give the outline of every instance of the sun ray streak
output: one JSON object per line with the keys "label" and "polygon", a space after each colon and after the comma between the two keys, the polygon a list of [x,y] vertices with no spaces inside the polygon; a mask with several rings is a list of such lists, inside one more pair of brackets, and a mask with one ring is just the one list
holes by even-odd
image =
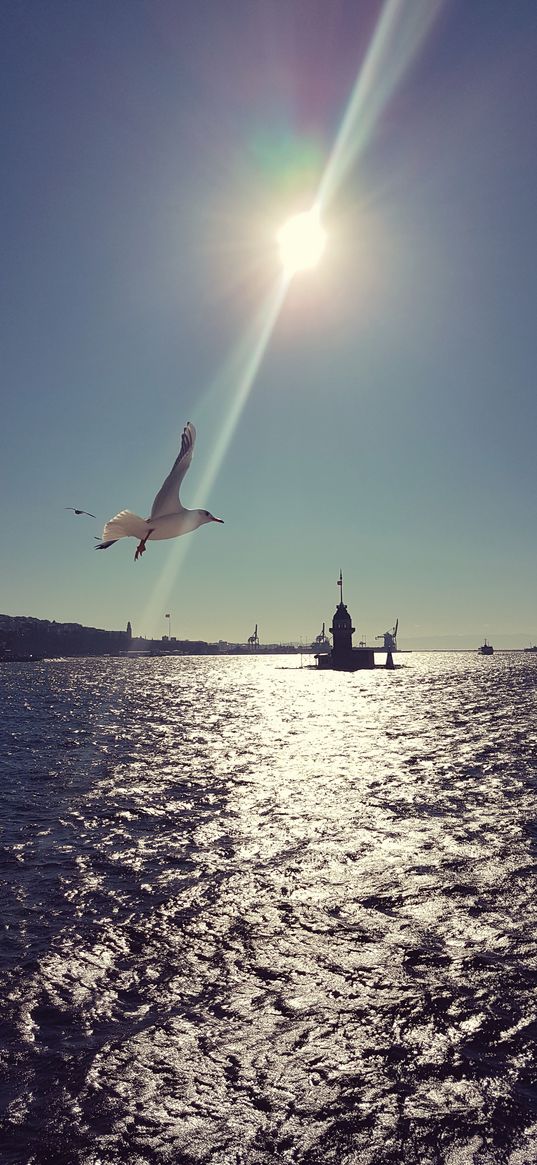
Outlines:
{"label": "sun ray streak", "polygon": [[282,275],[267,299],[242,347],[241,357],[237,364],[236,387],[225,423],[220,433],[210,462],[200,488],[203,496],[209,493],[223,461],[237,424],[258,372],[279,314],[281,310],[289,284],[289,279]]}
{"label": "sun ray streak", "polygon": [[319,186],[316,203],[321,213],[330,202],[348,173],[366,147],[372,136],[383,111],[419,50],[442,6],[444,0],[386,0],[374,34],[358,76],[346,111]]}
{"label": "sun ray streak", "polygon": [[[206,408],[215,404],[217,398],[229,393],[231,386],[231,397],[227,399],[225,420],[220,430],[205,472],[195,491],[202,500],[209,496],[223,461],[264,356],[289,286],[289,278],[283,274],[269,293],[246,334],[230,355],[222,372],[208,389],[204,402]],[[191,539],[185,536],[174,543],[170,550],[152,590],[150,598],[142,614],[143,627],[157,625],[161,620],[161,613],[167,605],[179,571],[183,564],[191,544]]]}

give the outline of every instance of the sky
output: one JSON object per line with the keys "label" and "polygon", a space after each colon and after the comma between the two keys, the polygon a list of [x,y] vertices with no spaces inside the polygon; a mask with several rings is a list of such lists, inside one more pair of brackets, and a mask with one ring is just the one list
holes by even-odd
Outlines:
{"label": "sky", "polygon": [[[0,226],[2,237],[0,462],[2,525],[0,612],[117,629],[155,637],[171,630],[178,638],[245,640],[257,622],[262,642],[309,641],[332,619],[343,569],[345,599],[358,632],[370,640],[399,621],[401,646],[522,645],[537,641],[536,404],[537,6],[532,0],[228,0],[5,0],[0,8],[0,114],[3,155]],[[225,519],[174,541],[153,543],[135,564],[132,538],[95,554],[94,536],[123,507],[145,516],[178,451],[183,425],[190,419],[198,428],[194,459],[182,487],[182,502]],[[310,207],[321,194],[327,245],[320,264],[283,287],[275,234],[289,216]],[[76,517],[65,506],[83,507],[98,518]]]}

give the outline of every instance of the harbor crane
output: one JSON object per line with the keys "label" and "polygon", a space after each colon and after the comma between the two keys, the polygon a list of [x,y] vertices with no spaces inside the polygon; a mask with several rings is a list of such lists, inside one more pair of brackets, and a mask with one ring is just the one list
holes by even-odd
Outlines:
{"label": "harbor crane", "polygon": [[397,642],[396,640],[398,628],[398,618],[395,624],[391,631],[387,631],[382,634],[375,637],[375,639],[382,639],[384,642],[384,649],[388,652],[397,651]]}
{"label": "harbor crane", "polygon": [[254,633],[248,638],[248,646],[255,650],[259,647],[258,626],[256,622]]}
{"label": "harbor crane", "polygon": [[326,635],[325,623],[323,621],[322,630],[315,638],[311,646],[311,650],[314,652],[326,652],[330,651],[330,643]]}
{"label": "harbor crane", "polygon": [[323,621],[322,629],[320,633],[316,636],[315,640],[315,644],[322,644],[326,641],[325,624]]}

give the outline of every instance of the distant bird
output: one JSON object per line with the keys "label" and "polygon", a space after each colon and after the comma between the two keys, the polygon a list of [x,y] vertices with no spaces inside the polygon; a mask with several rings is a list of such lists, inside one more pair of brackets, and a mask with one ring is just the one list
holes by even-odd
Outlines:
{"label": "distant bird", "polygon": [[149,519],[145,520],[127,510],[123,510],[105,524],[102,540],[95,548],[100,550],[108,548],[121,538],[131,536],[140,539],[134,558],[135,562],[145,551],[147,540],[163,540],[177,537],[192,531],[208,522],[224,522],[219,518],[215,518],[209,511],[200,509],[188,510],[182,506],[178,495],[181,483],[191,463],[196,434],[194,426],[189,421],[183,430],[180,451],[169,474],[155,498]]}
{"label": "distant bird", "polygon": [[93,518],[97,517],[93,514],[88,512],[81,509],[77,509],[73,507],[65,507],[65,509],[73,511],[77,515],[85,515]]}

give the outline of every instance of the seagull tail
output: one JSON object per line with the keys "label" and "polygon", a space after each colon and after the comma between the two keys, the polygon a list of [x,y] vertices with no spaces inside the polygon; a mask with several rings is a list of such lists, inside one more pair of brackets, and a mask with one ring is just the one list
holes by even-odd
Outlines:
{"label": "seagull tail", "polygon": [[105,549],[121,538],[130,536],[143,539],[148,531],[148,525],[146,520],[126,510],[123,510],[110,520],[106,524],[103,530],[102,540],[94,549]]}

